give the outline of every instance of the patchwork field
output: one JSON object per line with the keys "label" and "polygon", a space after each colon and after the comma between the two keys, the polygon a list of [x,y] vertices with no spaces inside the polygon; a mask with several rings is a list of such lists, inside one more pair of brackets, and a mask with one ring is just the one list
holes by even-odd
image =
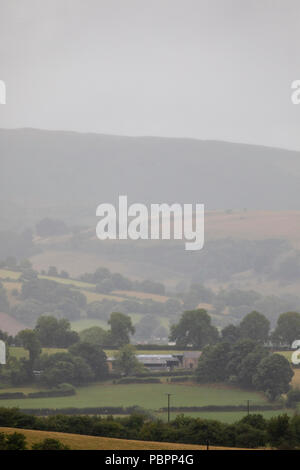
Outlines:
{"label": "patchwork field", "polygon": [[136,291],[124,291],[116,290],[118,291],[113,291],[113,293],[118,295],[122,295],[126,297],[132,297],[136,299],[141,300],[149,299],[158,302],[165,302],[170,298],[167,296],[142,292]]}
{"label": "patchwork field", "polygon": [[[84,282],[79,280],[73,279],[42,275],[38,275],[39,278],[53,281],[64,285],[73,286],[78,289],[86,296],[88,303],[96,301],[101,301],[105,299],[117,301],[123,301],[129,298],[133,298],[139,300],[151,299],[157,302],[166,302],[169,298],[168,296],[134,291],[114,291],[110,294],[105,294],[94,292],[96,284]],[[21,282],[17,282],[21,275],[22,273],[4,269],[0,269],[0,279],[10,279],[11,281],[4,283],[4,287],[8,290],[9,293],[14,289],[20,290],[22,286]],[[10,282],[15,280],[16,282]]]}
{"label": "patchwork field", "polygon": [[67,278],[55,277],[40,275],[39,276],[40,279],[45,279],[57,282],[62,284],[69,285],[82,289],[85,289],[94,288],[97,286],[94,284],[88,283],[81,281]]}
{"label": "patchwork field", "polygon": [[100,301],[100,302],[105,299],[114,301],[119,302],[126,300],[126,298],[118,295],[114,295],[104,294],[96,292],[90,291],[84,289],[80,289],[80,292],[85,295],[86,298],[88,303],[94,302],[96,301]]}
{"label": "patchwork field", "polygon": [[89,272],[93,272],[100,267],[106,267],[112,272],[118,272],[133,280],[140,279],[144,279],[149,277],[165,283],[167,285],[173,285],[184,277],[176,275],[170,268],[150,266],[149,263],[139,261],[137,262],[133,260],[129,263],[127,261],[123,262],[118,259],[113,259],[110,254],[106,256],[102,254],[81,252],[77,250],[71,251],[55,250],[52,245],[49,249],[44,245],[43,247],[46,251],[35,255],[30,258],[34,269],[40,270],[42,269],[47,270],[49,266],[56,266],[58,270],[65,270],[69,272],[72,277],[77,277],[82,274]]}

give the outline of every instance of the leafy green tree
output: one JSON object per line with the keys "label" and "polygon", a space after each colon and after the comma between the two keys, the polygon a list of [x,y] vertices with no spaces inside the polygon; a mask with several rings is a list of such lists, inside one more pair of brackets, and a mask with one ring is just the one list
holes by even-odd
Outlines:
{"label": "leafy green tree", "polygon": [[108,338],[107,331],[102,328],[98,326],[94,326],[83,330],[79,333],[80,341],[96,345],[103,347],[106,345]]}
{"label": "leafy green tree", "polygon": [[52,367],[48,367],[43,371],[42,380],[45,384],[51,387],[56,386],[62,383],[67,381],[68,383],[75,384],[75,366],[72,361],[65,361],[61,360],[56,362]]}
{"label": "leafy green tree", "polygon": [[238,327],[234,325],[230,324],[223,328],[223,329],[221,333],[223,341],[228,342],[232,344],[240,340],[240,332],[239,327]]}
{"label": "leafy green tree", "polygon": [[264,342],[268,339],[270,327],[270,322],[265,316],[258,312],[254,311],[245,316],[241,322],[239,328],[240,333],[241,337],[252,339],[256,341]]}
{"label": "leafy green tree", "polygon": [[110,316],[108,323],[110,326],[110,340],[111,346],[117,347],[117,348],[130,343],[130,334],[135,334],[135,329],[132,324],[131,318],[128,316],[118,312],[113,312]]}
{"label": "leafy green tree", "polygon": [[47,386],[56,386],[65,382],[70,383],[74,385],[87,383],[95,379],[95,375],[87,361],[81,357],[70,355],[72,354],[63,352],[50,355],[41,355],[39,362],[39,366],[43,373],[41,379]]}
{"label": "leafy green tree", "polygon": [[126,344],[119,350],[115,356],[114,367],[116,370],[122,373],[127,376],[141,371],[143,368],[142,364],[138,360],[136,356],[136,351],[134,347],[130,344]]}
{"label": "leafy green tree", "polygon": [[249,353],[242,361],[239,370],[238,376],[238,380],[239,384],[246,388],[253,388],[253,378],[256,373],[258,365],[264,357],[265,358],[269,354],[266,349],[258,346],[254,351]]}
{"label": "leafy green tree", "polygon": [[43,347],[51,347],[66,348],[75,343],[79,341],[79,336],[77,332],[71,330],[71,326],[70,322],[66,319],[61,319],[59,320],[52,316],[40,316],[37,321],[35,328],[36,333],[39,340]]}
{"label": "leafy green tree", "polygon": [[41,353],[41,345],[36,333],[34,330],[27,329],[19,332],[17,336],[17,340],[24,348],[28,350],[29,354],[29,360],[31,367],[33,367],[36,360],[37,360]]}
{"label": "leafy green tree", "polygon": [[294,389],[293,387],[287,394],[287,399],[286,406],[289,408],[297,408],[297,406],[300,402],[300,390],[298,389]]}
{"label": "leafy green tree", "polygon": [[229,376],[235,376],[238,378],[241,370],[241,366],[242,362],[246,357],[250,353],[254,351],[258,344],[254,341],[249,339],[240,339],[237,343],[233,344],[229,355],[228,360],[226,367],[226,371]]}
{"label": "leafy green tree", "polygon": [[[13,336],[8,335],[8,334],[0,329],[0,340],[4,341],[7,345],[9,345],[13,343],[13,340],[14,342]],[[7,349],[7,357],[9,352]]]}
{"label": "leafy green tree", "polygon": [[272,417],[269,421],[267,427],[268,437],[268,441],[272,447],[279,449],[289,449],[294,447],[294,438],[292,430],[290,426],[290,419],[287,414],[283,414],[275,417]]}
{"label": "leafy green tree", "polygon": [[185,347],[190,346],[202,349],[205,345],[217,343],[218,339],[218,331],[211,323],[211,319],[206,310],[202,309],[196,309],[198,310],[185,311],[181,317],[179,323],[171,326],[170,340],[176,342],[177,347]]}
{"label": "leafy green tree", "polygon": [[108,374],[107,357],[101,346],[85,342],[78,342],[70,347],[69,351],[71,355],[83,358],[90,367],[94,374],[96,379],[104,379]]}
{"label": "leafy green tree", "polygon": [[298,450],[299,448],[300,450],[300,418],[299,414],[294,414],[294,416],[290,418],[290,428],[292,433],[293,439]]}
{"label": "leafy green tree", "polygon": [[235,446],[241,448],[250,448],[265,447],[267,440],[267,434],[265,430],[258,429],[247,423],[241,421],[231,426],[231,429],[234,429],[235,439]]}
{"label": "leafy green tree", "polygon": [[257,366],[257,370],[253,378],[253,383],[257,389],[265,392],[270,398],[272,400],[284,393],[288,392],[290,388],[290,383],[294,373],[288,360],[280,354],[271,354],[263,359]]}
{"label": "leafy green tree", "polygon": [[287,344],[291,347],[292,342],[300,338],[300,313],[296,312],[288,312],[280,315],[277,321],[277,325],[275,330],[272,335],[272,340],[280,344]]}
{"label": "leafy green tree", "polygon": [[230,351],[230,347],[229,343],[222,342],[211,346],[207,346],[203,351],[199,359],[198,365],[196,371],[197,382],[222,382],[227,379],[226,364],[227,364]]}
{"label": "leafy green tree", "polygon": [[148,339],[154,336],[155,331],[161,326],[159,319],[149,314],[145,314],[141,319],[136,325],[135,327],[136,331],[135,334],[135,338],[140,339]]}
{"label": "leafy green tree", "polygon": [[256,429],[265,430],[267,429],[267,422],[261,414],[250,414],[244,417],[238,422],[243,423],[244,423],[249,425]]}
{"label": "leafy green tree", "polygon": [[8,379],[10,383],[15,386],[23,385],[32,381],[33,377],[32,367],[29,361],[24,358],[18,359],[14,357],[9,357],[5,371],[5,375]]}

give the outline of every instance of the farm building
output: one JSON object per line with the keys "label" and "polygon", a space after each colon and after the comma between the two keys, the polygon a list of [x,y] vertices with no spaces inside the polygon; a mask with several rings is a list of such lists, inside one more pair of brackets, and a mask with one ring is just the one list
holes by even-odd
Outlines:
{"label": "farm building", "polygon": [[183,353],[182,364],[183,368],[188,369],[195,369],[197,366],[199,358],[201,354],[201,351],[188,351]]}
{"label": "farm building", "polygon": [[137,355],[137,357],[138,361],[144,365],[147,369],[154,370],[170,370],[174,368],[175,367],[180,367],[180,359],[177,357],[172,355],[164,354],[160,355],[154,354],[152,355],[149,354],[145,355]]}
{"label": "farm building", "polygon": [[[169,371],[175,368],[194,369],[196,368],[201,352],[197,351],[188,351],[181,354],[140,354],[136,356],[138,360],[143,366],[149,370],[156,370],[154,371],[164,370]],[[109,356],[108,361],[108,366],[110,371],[112,371],[114,358]]]}

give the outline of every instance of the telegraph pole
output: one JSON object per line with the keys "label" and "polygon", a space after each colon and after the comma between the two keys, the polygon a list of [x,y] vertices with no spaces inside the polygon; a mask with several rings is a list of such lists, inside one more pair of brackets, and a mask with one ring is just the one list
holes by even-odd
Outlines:
{"label": "telegraph pole", "polygon": [[168,393],[167,392],[168,407],[168,424],[170,421],[170,398],[172,394]]}
{"label": "telegraph pole", "polygon": [[247,414],[249,417],[250,411],[250,401],[248,398],[247,403]]}

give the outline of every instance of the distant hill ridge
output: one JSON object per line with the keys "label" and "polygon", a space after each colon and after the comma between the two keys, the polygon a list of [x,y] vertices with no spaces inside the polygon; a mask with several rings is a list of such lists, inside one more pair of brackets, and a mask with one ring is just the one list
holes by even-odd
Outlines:
{"label": "distant hill ridge", "polygon": [[300,152],[244,144],[179,138],[141,137],[130,137],[28,129],[4,130],[0,131],[0,201],[23,205],[27,208],[46,206],[90,207],[92,212],[100,202],[116,202],[119,194],[127,194],[130,202],[153,203],[157,202],[204,203],[208,209],[240,208],[282,210],[300,209]]}

